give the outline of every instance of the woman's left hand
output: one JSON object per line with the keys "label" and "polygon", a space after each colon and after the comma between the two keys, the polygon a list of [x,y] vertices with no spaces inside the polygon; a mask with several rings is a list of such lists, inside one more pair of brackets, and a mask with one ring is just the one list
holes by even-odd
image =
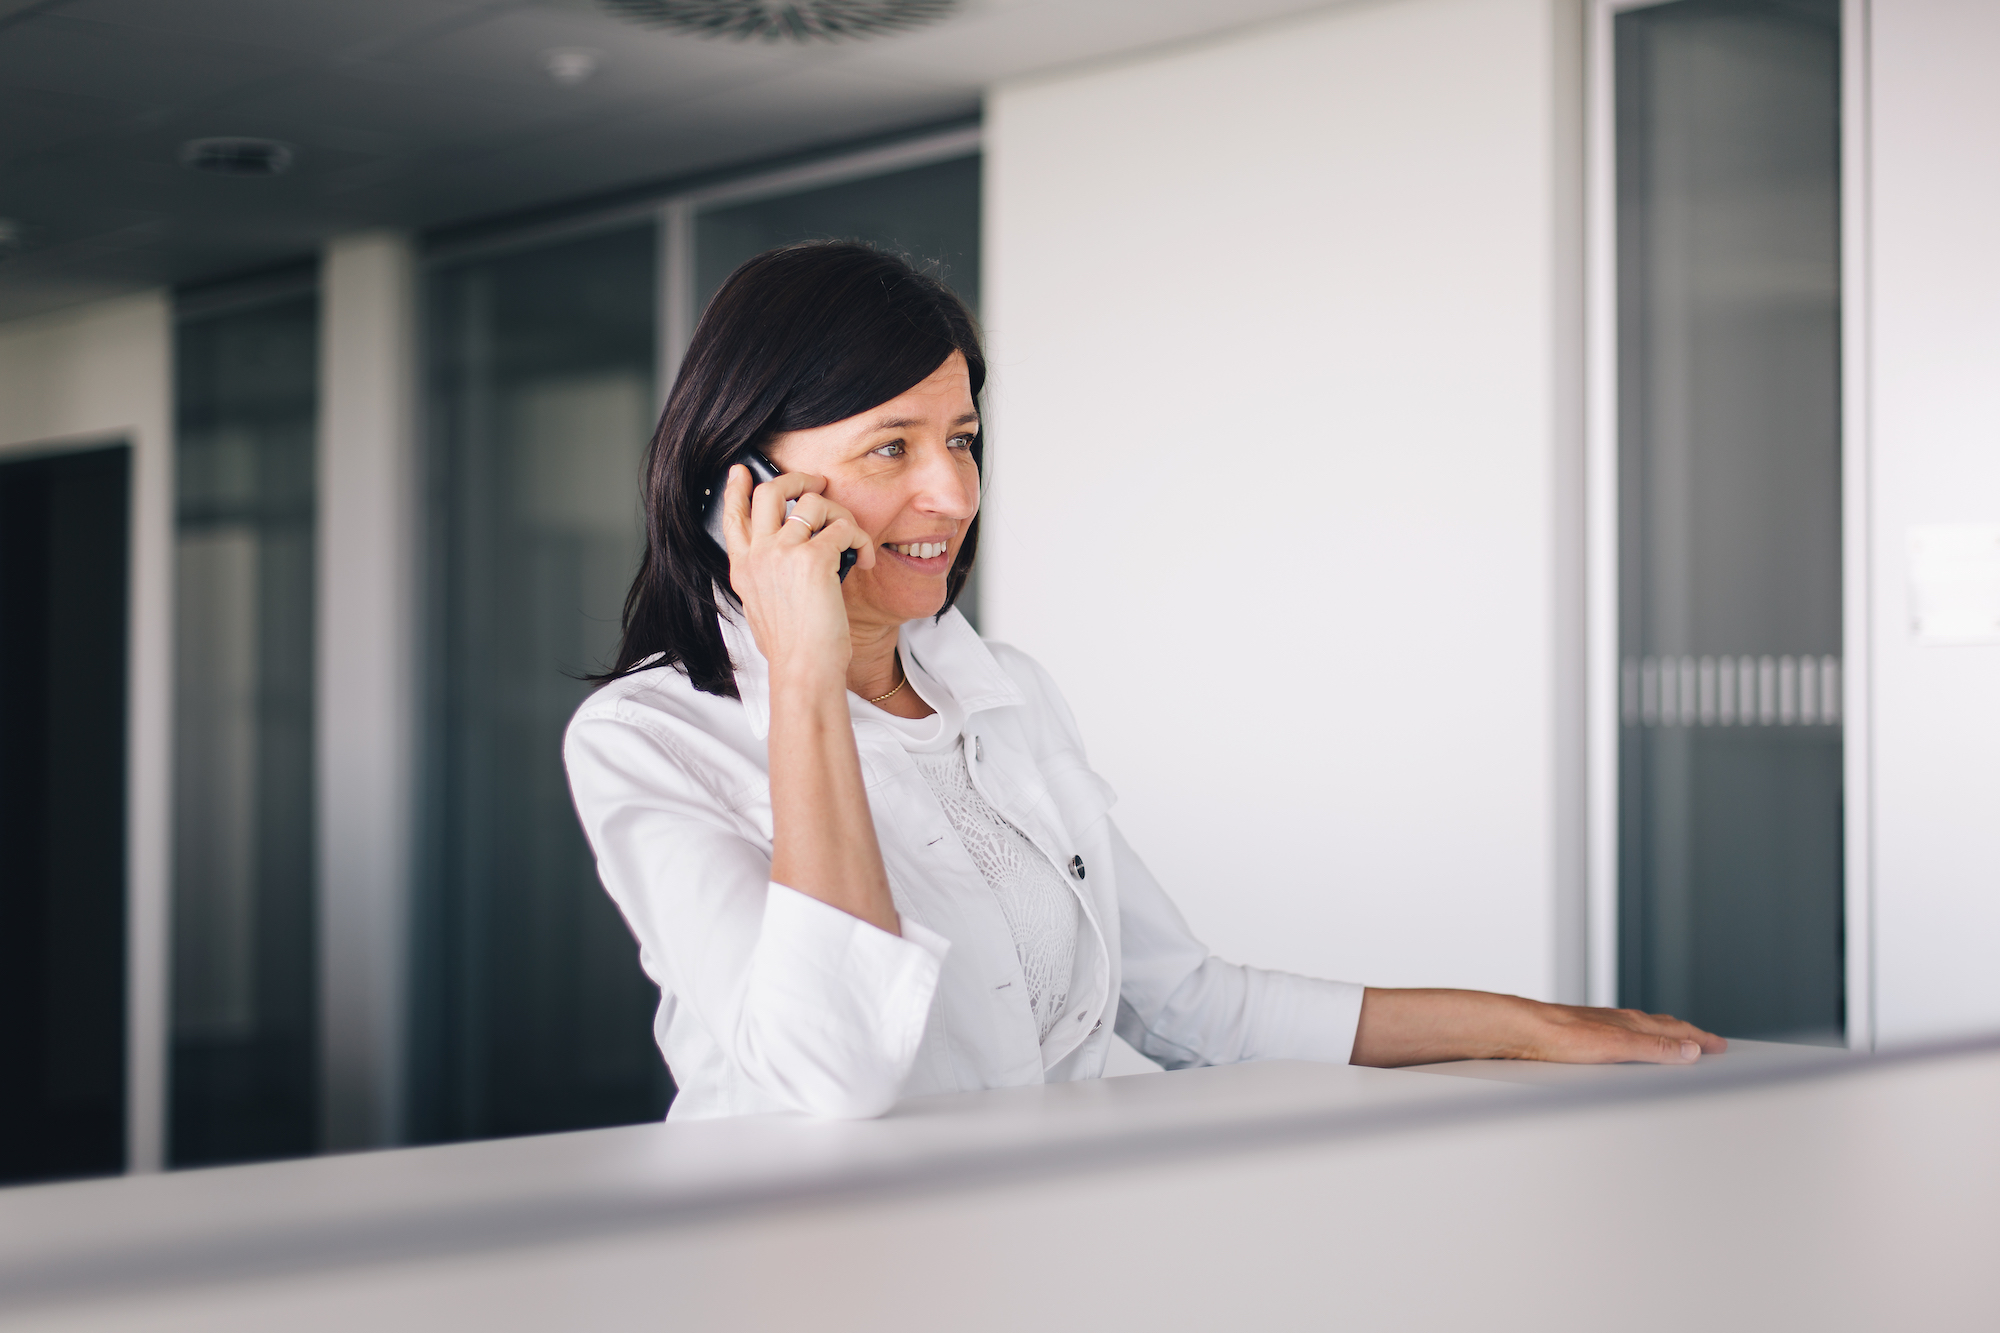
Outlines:
{"label": "woman's left hand", "polygon": [[1383,1067],[1479,1058],[1522,1059],[1566,1063],[1638,1062],[1683,1065],[1728,1049],[1726,1040],[1672,1017],[1627,1010],[1550,1004],[1517,997],[1476,991],[1368,988],[1350,1062]]}
{"label": "woman's left hand", "polygon": [[1650,1014],[1637,1010],[1599,1008],[1521,1001],[1531,1006],[1528,1039],[1511,1058],[1568,1063],[1612,1063],[1617,1062],[1692,1063],[1703,1054],[1717,1054],[1727,1050],[1727,1040],[1668,1015]]}

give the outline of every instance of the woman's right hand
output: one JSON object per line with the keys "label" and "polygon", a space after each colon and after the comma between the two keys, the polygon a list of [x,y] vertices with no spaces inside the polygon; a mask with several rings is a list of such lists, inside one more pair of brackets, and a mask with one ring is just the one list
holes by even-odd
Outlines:
{"label": "woman's right hand", "polygon": [[[755,487],[748,467],[731,466],[725,491],[723,524],[732,586],[741,599],[755,640],[770,664],[774,679],[844,692],[852,649],[839,572],[840,552],[856,549],[858,568],[872,568],[875,558],[872,539],[843,507],[823,496],[825,478],[805,473],[787,473]],[[785,502],[797,501],[788,517]]]}

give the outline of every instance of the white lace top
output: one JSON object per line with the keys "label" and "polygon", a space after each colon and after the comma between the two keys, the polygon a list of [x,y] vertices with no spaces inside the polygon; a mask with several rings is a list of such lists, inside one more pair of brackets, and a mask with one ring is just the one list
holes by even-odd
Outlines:
{"label": "white lace top", "polygon": [[1042,1039],[1046,1039],[1066,1009],[1080,924],[1080,905],[1062,873],[980,795],[969,774],[962,733],[963,719],[947,692],[905,656],[904,663],[912,684],[937,711],[932,717],[911,720],[874,710],[897,735],[940,804],[950,824],[994,894],[1011,933],[1026,980],[1029,1002]]}
{"label": "white lace top", "polygon": [[978,869],[993,890],[1011,932],[1026,979],[1030,1004],[1042,1038],[1046,1039],[1066,1006],[1079,925],[1077,900],[1063,877],[1023,834],[999,815],[974,787],[967,769],[962,736],[948,753],[915,753],[912,757]]}

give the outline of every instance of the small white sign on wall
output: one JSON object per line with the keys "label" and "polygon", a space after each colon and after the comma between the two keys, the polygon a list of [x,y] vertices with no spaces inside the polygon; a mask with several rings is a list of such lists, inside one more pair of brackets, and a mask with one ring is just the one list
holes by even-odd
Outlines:
{"label": "small white sign on wall", "polygon": [[1913,526],[1909,531],[1909,549],[1912,626],[1917,642],[1926,645],[2000,643],[2000,524],[1937,524]]}

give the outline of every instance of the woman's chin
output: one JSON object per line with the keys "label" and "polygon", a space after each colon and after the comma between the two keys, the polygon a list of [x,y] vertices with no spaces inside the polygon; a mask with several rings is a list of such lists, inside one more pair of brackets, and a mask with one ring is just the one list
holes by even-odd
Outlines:
{"label": "woman's chin", "polygon": [[850,620],[861,617],[896,624],[938,614],[944,602],[949,581],[944,574],[921,576],[906,569],[888,571],[878,567],[868,584],[854,589],[861,597],[849,597]]}

